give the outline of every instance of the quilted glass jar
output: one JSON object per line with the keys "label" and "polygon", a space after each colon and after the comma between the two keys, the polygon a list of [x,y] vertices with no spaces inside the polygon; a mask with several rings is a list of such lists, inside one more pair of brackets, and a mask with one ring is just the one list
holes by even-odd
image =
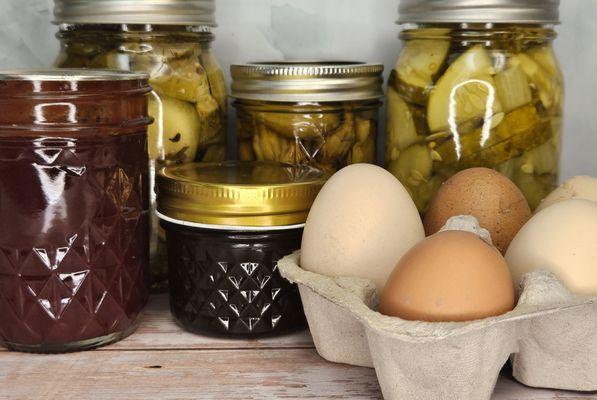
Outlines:
{"label": "quilted glass jar", "polygon": [[85,349],[117,341],[135,329],[137,317],[147,302],[148,288],[148,182],[146,130],[151,121],[147,116],[147,94],[150,90],[146,75],[86,70],[54,70],[34,72],[0,73],[0,176],[0,342],[11,349],[36,352],[58,352]]}
{"label": "quilted glass jar", "polygon": [[277,261],[300,248],[303,226],[312,203],[327,177],[325,173],[314,167],[262,162],[241,162],[213,164],[192,164],[164,168],[158,174],[158,213],[166,232],[168,246],[171,310],[178,322],[185,328],[194,332],[249,336],[278,333],[303,327],[305,319],[297,287],[281,277],[277,269]]}
{"label": "quilted glass jar", "polygon": [[[227,90],[224,74],[212,50],[213,34],[210,29],[215,25],[214,0],[133,1],[125,0],[55,0],[55,17],[59,27],[58,37],[61,43],[61,50],[54,65],[63,68],[104,68],[148,73],[150,84],[154,90],[149,98],[149,113],[155,120],[148,130],[148,146],[151,178],[150,183],[151,207],[155,208],[154,175],[161,166],[201,161],[222,161],[226,159],[227,107]],[[150,245],[152,290],[157,291],[167,290],[167,262],[164,233],[159,227],[159,222],[152,211]]]}
{"label": "quilted glass jar", "polygon": [[523,191],[532,209],[553,190],[558,181],[563,113],[563,77],[552,43],[556,35],[553,27],[558,21],[558,0],[510,0],[486,1],[460,0],[408,0],[400,2],[400,23],[405,24],[401,35],[403,47],[389,80],[387,94],[388,115],[386,156],[387,168],[407,187],[421,213],[425,212],[433,195],[442,183],[460,170],[472,167],[486,167],[494,169],[509,177]]}
{"label": "quilted glass jar", "polygon": [[347,165],[357,163],[375,163],[379,111],[382,95],[382,65],[345,62],[328,62],[296,63],[287,62],[283,63],[261,63],[232,66],[232,95],[237,113],[236,126],[239,160],[271,161],[314,166],[324,169],[337,170]]}

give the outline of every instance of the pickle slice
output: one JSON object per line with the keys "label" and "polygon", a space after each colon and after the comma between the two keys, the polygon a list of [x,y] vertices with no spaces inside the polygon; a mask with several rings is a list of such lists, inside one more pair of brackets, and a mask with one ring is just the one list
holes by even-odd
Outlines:
{"label": "pickle slice", "polygon": [[517,66],[521,68],[527,76],[529,81],[537,91],[540,100],[545,109],[549,110],[554,106],[559,107],[561,100],[562,93],[556,76],[552,76],[549,72],[538,63],[526,54],[519,54],[509,59],[509,64],[512,66]]}
{"label": "pickle slice", "polygon": [[485,118],[502,111],[501,103],[496,95],[495,84],[493,77],[495,73],[489,54],[480,44],[471,48],[454,61],[448,68],[444,74],[440,77],[430,95],[428,109],[428,124],[431,131],[435,132],[449,130],[451,125],[457,125],[474,118]]}
{"label": "pickle slice", "polygon": [[323,161],[328,163],[336,161],[341,163],[347,156],[349,151],[356,141],[355,123],[355,119],[352,113],[346,112],[343,119],[342,125],[337,129],[326,136],[321,151],[321,157]]}
{"label": "pickle slice", "polygon": [[447,40],[417,39],[408,41],[404,47],[398,60],[395,69],[396,72],[394,82],[399,93],[404,94],[407,98],[411,98],[417,103],[423,105],[427,102],[428,90],[431,86],[437,74],[443,66],[446,60],[451,43]]}
{"label": "pickle slice", "polygon": [[203,52],[200,57],[201,63],[207,73],[207,77],[211,93],[218,103],[223,114],[227,115],[227,102],[228,104],[227,96],[228,92],[224,74],[217,61],[211,52]]}
{"label": "pickle slice", "polygon": [[208,147],[203,156],[201,161],[206,162],[215,162],[222,161],[226,159],[226,145],[217,144]]}
{"label": "pickle slice", "polygon": [[495,86],[504,112],[508,113],[516,109],[531,103],[532,101],[532,95],[527,77],[520,67],[510,67],[499,73],[495,77]]}
{"label": "pickle slice", "polygon": [[362,142],[357,142],[350,151],[348,158],[348,164],[367,163],[371,163],[375,162],[375,136],[368,136],[366,140]]}
{"label": "pickle slice", "polygon": [[520,161],[520,168],[524,173],[537,175],[550,174],[556,175],[558,172],[559,152],[557,146],[551,141],[549,141],[534,149],[525,152]]}
{"label": "pickle slice", "polygon": [[243,161],[251,161],[255,160],[255,154],[253,150],[253,147],[252,140],[241,140],[239,144],[238,153],[239,155],[239,159]]}
{"label": "pickle slice", "polygon": [[[524,152],[535,148],[543,144],[552,138],[551,125],[548,120],[541,119],[536,110],[531,104],[505,115],[502,123],[490,132],[485,142],[483,141],[484,133],[483,127],[470,134],[450,139],[437,145],[434,150],[439,154],[442,164],[449,164],[458,162],[459,168],[466,168],[476,166],[485,166],[492,167],[513,158],[518,157]],[[458,150],[456,145],[455,140],[459,143]]]}
{"label": "pickle slice", "polygon": [[288,139],[279,135],[272,131],[262,124],[257,124],[255,135],[253,138],[253,149],[257,160],[264,161],[271,161],[295,164],[299,164],[305,160],[305,154],[297,150],[298,146],[295,140]]}
{"label": "pickle slice", "polygon": [[169,163],[186,162],[194,161],[199,147],[199,140],[200,120],[192,104],[164,96],[158,96],[154,93],[149,99],[148,112],[156,120],[148,127],[148,144],[150,159],[165,160]]}
{"label": "pickle slice", "polygon": [[408,105],[390,85],[387,95],[387,106],[388,110],[387,117],[387,137],[386,162],[397,160],[399,151],[408,147],[415,143],[425,139],[418,136],[412,112]]}
{"label": "pickle slice", "polygon": [[167,64],[163,64],[161,68],[149,80],[150,85],[157,91],[175,99],[196,103],[207,95],[210,95],[210,88],[206,72],[198,60],[188,59],[182,59],[180,60],[174,60]]}
{"label": "pickle slice", "polygon": [[535,61],[540,65],[552,76],[558,79],[559,82],[563,82],[563,75],[558,61],[551,46],[542,46],[540,47],[535,47],[527,51],[527,54]]}
{"label": "pickle slice", "polygon": [[413,188],[418,186],[423,183],[428,181],[432,173],[433,162],[430,150],[425,144],[416,144],[401,151],[398,159],[390,162],[388,168],[404,185]]}
{"label": "pickle slice", "polygon": [[279,112],[262,112],[255,114],[258,120],[266,125],[271,129],[290,139],[300,138],[301,139],[320,139],[325,137],[331,132],[339,128],[341,123],[340,119],[341,115],[337,112],[321,113],[295,113],[289,112],[285,113]]}
{"label": "pickle slice", "polygon": [[223,120],[219,105],[215,98],[210,95],[205,95],[197,101],[195,108],[200,120],[200,145],[202,146],[216,142],[222,141],[221,133],[223,133]]}
{"label": "pickle slice", "polygon": [[528,201],[529,205],[532,210],[536,209],[544,198],[548,196],[555,188],[558,176],[549,174],[540,176],[527,174],[521,171],[513,176],[513,181],[519,188]]}

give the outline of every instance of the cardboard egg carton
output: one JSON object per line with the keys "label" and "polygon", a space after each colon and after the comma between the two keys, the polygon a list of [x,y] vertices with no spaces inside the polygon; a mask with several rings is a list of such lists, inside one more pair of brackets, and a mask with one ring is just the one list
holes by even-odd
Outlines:
{"label": "cardboard egg carton", "polygon": [[300,252],[281,259],[278,265],[281,273],[288,280],[298,284],[305,311],[316,348],[320,355],[328,361],[375,368],[385,400],[427,400],[432,399],[453,400],[477,400],[490,399],[502,367],[511,358],[514,377],[521,383],[533,387],[587,391],[597,391],[597,300],[571,294],[550,272],[538,271],[527,275],[521,285],[518,304],[514,310],[502,316],[464,323],[436,323],[407,321],[382,315],[375,311],[377,298],[374,284],[364,280],[353,278],[331,278],[303,270],[299,265]]}

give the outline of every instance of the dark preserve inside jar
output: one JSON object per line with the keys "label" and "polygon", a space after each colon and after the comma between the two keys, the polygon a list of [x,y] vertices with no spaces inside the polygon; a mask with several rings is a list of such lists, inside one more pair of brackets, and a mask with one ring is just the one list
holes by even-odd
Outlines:
{"label": "dark preserve inside jar", "polygon": [[168,249],[171,309],[175,318],[184,328],[195,332],[245,336],[272,335],[304,327],[306,322],[297,286],[283,279],[277,270],[277,261],[300,248],[303,228],[310,206],[326,178],[326,173],[313,167],[261,162],[227,162],[215,164],[193,164],[165,168],[158,175],[158,212],[166,233]]}
{"label": "dark preserve inside jar", "polygon": [[148,123],[146,94],[149,89],[145,75],[79,70],[63,70],[0,74],[0,180],[0,338],[3,344],[16,350],[46,352],[57,352],[89,348],[116,341],[132,332],[138,315],[147,301],[148,235],[147,151],[146,128]]}
{"label": "dark preserve inside jar", "polygon": [[205,331],[244,335],[288,331],[305,326],[305,318],[297,287],[280,276],[277,271],[277,261],[300,248],[302,233],[302,228],[277,231],[273,230],[260,232],[190,228],[162,221],[162,226],[166,229],[170,262],[171,308],[179,323],[191,331]]}

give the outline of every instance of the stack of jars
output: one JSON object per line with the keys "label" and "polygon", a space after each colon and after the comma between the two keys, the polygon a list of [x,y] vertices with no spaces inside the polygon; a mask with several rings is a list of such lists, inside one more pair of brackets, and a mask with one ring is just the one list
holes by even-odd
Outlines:
{"label": "stack of jars", "polygon": [[[303,328],[305,321],[297,288],[280,277],[276,261],[300,248],[302,229],[312,203],[328,177],[349,163],[376,163],[380,109],[383,97],[383,65],[360,62],[261,62],[232,65],[232,96],[236,114],[237,161],[227,161],[227,83],[212,52],[215,0],[126,1],[122,0],[54,0],[61,47],[55,70],[3,73],[0,77],[2,113],[0,124],[0,314],[8,317],[0,327],[0,341],[12,349],[51,352],[91,348],[121,339],[133,331],[149,291],[169,290],[173,316],[185,329],[201,333],[252,336]],[[501,171],[519,186],[533,207],[554,188],[558,175],[564,81],[552,48],[559,0],[475,0],[401,0],[399,23],[406,25],[401,35],[404,45],[387,85],[387,131],[385,156],[387,167],[407,188],[422,214],[442,182],[462,169],[481,165]]]}

